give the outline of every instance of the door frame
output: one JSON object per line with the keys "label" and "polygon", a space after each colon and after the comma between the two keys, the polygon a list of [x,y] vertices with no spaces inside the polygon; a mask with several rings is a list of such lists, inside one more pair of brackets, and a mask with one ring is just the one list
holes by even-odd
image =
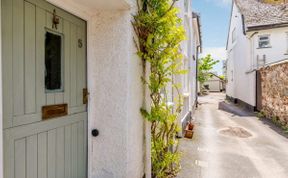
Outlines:
{"label": "door frame", "polygon": [[4,173],[3,171],[4,167],[3,150],[4,146],[3,141],[3,103],[2,90],[3,86],[2,73],[2,0],[0,0],[0,131],[1,129],[0,136],[0,164],[3,166],[0,166],[0,177],[2,178],[4,177]]}
{"label": "door frame", "polygon": [[[89,75],[89,67],[88,67],[90,62],[93,57],[93,53],[91,49],[90,51],[92,44],[92,40],[88,37],[91,33],[91,14],[85,12],[78,8],[74,5],[69,3],[57,0],[47,0],[47,2],[68,12],[80,18],[85,21],[86,21],[86,71],[86,80],[88,91],[90,90],[89,80],[91,77],[91,75]],[[4,178],[4,170],[3,172],[4,167],[3,150],[4,146],[3,139],[3,96],[2,89],[3,91],[2,69],[2,0],[0,0],[0,131],[1,129],[0,136],[0,178]],[[90,109],[90,105],[88,101],[87,108],[87,131],[89,132],[91,130]],[[87,172],[88,178],[91,168],[90,164],[91,160],[89,156],[87,156],[87,163],[86,161],[87,167]],[[91,136],[87,133],[87,148],[88,146],[87,154],[89,154],[91,146],[91,142],[89,142]]]}

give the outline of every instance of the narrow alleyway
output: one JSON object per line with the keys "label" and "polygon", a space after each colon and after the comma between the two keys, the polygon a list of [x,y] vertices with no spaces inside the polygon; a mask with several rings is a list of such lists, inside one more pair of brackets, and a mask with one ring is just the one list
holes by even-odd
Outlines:
{"label": "narrow alleyway", "polygon": [[244,112],[238,111],[238,115],[226,112],[218,109],[218,103],[224,101],[225,94],[211,94],[207,96],[199,98],[200,106],[195,115],[196,121],[196,126],[193,140],[182,139],[180,147],[182,152],[182,170],[177,178],[261,178],[288,178],[288,140],[287,136],[282,135],[273,129],[271,124],[268,124],[261,120]]}

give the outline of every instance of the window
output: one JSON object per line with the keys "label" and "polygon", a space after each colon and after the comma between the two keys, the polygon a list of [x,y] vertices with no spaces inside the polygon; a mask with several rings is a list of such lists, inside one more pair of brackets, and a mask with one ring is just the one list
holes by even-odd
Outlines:
{"label": "window", "polygon": [[259,36],[258,41],[258,47],[261,48],[267,48],[271,47],[270,44],[270,35],[261,35],[263,36]]}
{"label": "window", "polygon": [[45,84],[46,92],[61,91],[63,90],[63,84],[62,80],[63,76],[62,63],[62,37],[61,35],[46,31],[45,46]]}

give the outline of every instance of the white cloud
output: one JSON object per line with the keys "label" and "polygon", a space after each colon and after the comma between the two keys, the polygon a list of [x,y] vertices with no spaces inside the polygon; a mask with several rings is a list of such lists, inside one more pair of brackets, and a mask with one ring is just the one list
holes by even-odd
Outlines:
{"label": "white cloud", "polygon": [[207,56],[205,55],[211,54],[212,58],[216,60],[226,60],[227,57],[226,52],[226,48],[224,47],[214,47],[216,48],[210,47],[212,48],[204,48],[202,54],[199,56],[203,57]]}

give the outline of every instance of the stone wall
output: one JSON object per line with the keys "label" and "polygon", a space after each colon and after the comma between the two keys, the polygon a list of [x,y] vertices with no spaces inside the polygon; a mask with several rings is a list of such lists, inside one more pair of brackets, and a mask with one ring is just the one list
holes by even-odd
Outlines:
{"label": "stone wall", "polygon": [[266,116],[270,118],[277,118],[284,125],[288,125],[288,62],[280,64],[279,64],[264,68],[260,70],[261,75],[262,95],[262,109]]}

